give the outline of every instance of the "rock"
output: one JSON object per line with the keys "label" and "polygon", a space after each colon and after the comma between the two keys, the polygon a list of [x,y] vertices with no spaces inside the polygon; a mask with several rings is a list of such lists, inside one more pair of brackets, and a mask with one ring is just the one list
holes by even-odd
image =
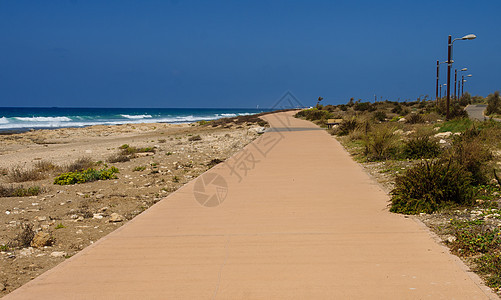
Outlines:
{"label": "rock", "polygon": [[83,216],[79,216],[78,218],[73,221],[75,222],[79,222],[84,220],[84,217]]}
{"label": "rock", "polygon": [[11,212],[7,210],[8,211],[5,211],[6,216],[7,215],[10,215],[11,213]]}
{"label": "rock", "polygon": [[98,194],[94,197],[97,199],[101,199],[105,197],[103,194]]}
{"label": "rock", "polygon": [[456,237],[452,236],[451,236],[447,238],[447,241],[450,243],[454,243],[452,242],[456,241]]}
{"label": "rock", "polygon": [[33,254],[34,250],[32,247],[27,247],[29,248],[24,248],[19,251],[20,256],[31,256],[29,255]]}
{"label": "rock", "polygon": [[440,139],[439,142],[439,144],[447,144],[447,141],[443,139]]}
{"label": "rock", "polygon": [[47,219],[47,217],[45,216],[39,216],[35,218],[37,219],[36,220],[40,222],[46,221]]}
{"label": "rock", "polygon": [[80,192],[76,192],[77,195],[80,196],[85,196],[85,194]]}
{"label": "rock", "polygon": [[401,118],[397,121],[403,123],[407,121],[405,118]]}
{"label": "rock", "polygon": [[112,213],[109,222],[120,222],[124,221],[124,217],[116,213]]}
{"label": "rock", "polygon": [[76,234],[83,234],[83,231],[80,229],[76,231]]}
{"label": "rock", "polygon": [[63,257],[67,255],[67,253],[65,252],[59,251],[55,251],[51,253],[50,256],[53,257]]}
{"label": "rock", "polygon": [[102,212],[103,212],[109,209],[110,208],[106,206],[104,207],[103,207],[99,210]]}
{"label": "rock", "polygon": [[438,133],[434,135],[434,137],[439,138],[447,138],[451,136],[452,134],[452,132],[444,132],[442,133]]}
{"label": "rock", "polygon": [[4,284],[0,283],[0,291],[4,291],[6,288]]}
{"label": "rock", "polygon": [[41,231],[37,233],[36,233],[32,241],[31,242],[31,246],[38,248],[41,248],[45,246],[50,246],[52,243],[52,239],[49,233]]}
{"label": "rock", "polygon": [[96,213],[98,214],[93,214],[93,218],[96,219],[102,219],[103,217],[104,216],[100,213]]}

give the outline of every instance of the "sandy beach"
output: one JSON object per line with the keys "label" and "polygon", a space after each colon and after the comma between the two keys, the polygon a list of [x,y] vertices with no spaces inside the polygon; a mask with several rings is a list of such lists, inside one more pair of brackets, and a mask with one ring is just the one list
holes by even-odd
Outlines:
{"label": "sandy beach", "polygon": [[[36,186],[43,190],[39,195],[20,197],[2,197],[0,203],[0,282],[0,296],[8,293],[53,267],[122,225],[186,183],[207,170],[219,161],[223,161],[255,139],[262,127],[254,122],[232,123],[221,122],[217,127],[210,124],[132,124],[109,126],[94,126],[82,128],[67,128],[52,130],[38,130],[17,134],[0,136],[0,185],[5,188],[22,186],[26,188]],[[77,160],[82,158],[99,163],[93,167],[97,169],[114,166],[120,169],[116,179],[71,185],[54,185],[54,178]],[[33,245],[26,247],[15,246],[20,234],[26,230],[26,226],[32,226],[33,233],[51,238],[47,246]],[[13,169],[28,171],[45,164],[57,167],[41,172],[41,179],[24,182],[12,182]],[[111,163],[125,145],[149,150],[131,156],[130,161]]]}

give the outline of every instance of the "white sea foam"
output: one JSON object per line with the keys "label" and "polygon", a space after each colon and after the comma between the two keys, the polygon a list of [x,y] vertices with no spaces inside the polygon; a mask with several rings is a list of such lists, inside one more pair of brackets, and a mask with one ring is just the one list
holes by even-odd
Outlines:
{"label": "white sea foam", "polygon": [[73,127],[80,127],[96,125],[113,125],[128,124],[151,123],[189,123],[204,120],[214,120],[223,117],[234,117],[240,115],[250,115],[253,113],[226,113],[214,114],[208,113],[204,115],[196,115],[170,116],[154,117],[148,114],[134,115],[129,115],[125,114],[121,115],[122,119],[104,119],[97,116],[93,119],[89,119],[81,116],[75,116],[71,118],[63,116],[55,117],[16,117],[8,118],[4,117],[0,118],[0,130],[4,130],[26,128],[50,128]]}
{"label": "white sea foam", "polygon": [[64,117],[14,117],[14,119],[16,119],[20,121],[29,122],[68,122],[72,121],[70,118],[66,117],[62,116]]}
{"label": "white sea foam", "polygon": [[125,118],[132,119],[137,119],[152,118],[152,116],[150,115],[144,115],[146,114],[140,115],[132,115],[122,114],[121,116]]}

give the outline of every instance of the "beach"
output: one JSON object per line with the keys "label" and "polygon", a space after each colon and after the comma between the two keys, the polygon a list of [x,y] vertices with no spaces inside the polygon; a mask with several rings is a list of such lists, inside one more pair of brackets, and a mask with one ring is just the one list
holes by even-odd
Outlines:
{"label": "beach", "polygon": [[[237,123],[232,122],[177,124],[156,123],[113,125],[101,125],[78,128],[63,128],[51,130],[34,130],[23,133],[0,136],[0,184],[4,189],[38,187],[41,191],[36,195],[20,197],[1,197],[0,206],[0,283],[0,297],[8,293],[53,267],[121,226],[183,185],[240,150],[258,136],[262,125],[249,120]],[[94,169],[118,168],[117,178],[70,185],[54,185],[54,177],[65,171],[78,160],[91,161]],[[13,170],[39,172],[40,178],[23,182],[13,182]],[[27,231],[29,226],[36,237],[42,239],[40,243],[21,246],[15,246],[19,241],[20,234]],[[129,161],[116,162],[125,149],[136,149],[137,153],[128,156]]]}

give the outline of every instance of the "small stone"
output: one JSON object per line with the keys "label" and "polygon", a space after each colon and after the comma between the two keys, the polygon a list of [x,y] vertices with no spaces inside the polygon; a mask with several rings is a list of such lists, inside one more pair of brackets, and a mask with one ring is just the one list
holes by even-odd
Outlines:
{"label": "small stone", "polygon": [[78,219],[79,216],[75,214],[74,214],[69,217],[72,219]]}
{"label": "small stone", "polygon": [[40,222],[46,221],[47,219],[47,217],[45,216],[39,216],[35,218],[37,219],[36,220]]}
{"label": "small stone", "polygon": [[10,215],[11,213],[11,212],[7,210],[8,211],[5,211],[6,216],[7,215]]}
{"label": "small stone", "polygon": [[53,257],[63,257],[67,255],[66,252],[59,251],[55,251],[51,253],[50,256]]}
{"label": "small stone", "polygon": [[451,136],[452,134],[452,132],[441,132],[443,133],[438,133],[434,135],[434,137],[439,138],[447,138]]}
{"label": "small stone", "polygon": [[31,246],[38,248],[41,248],[45,246],[50,246],[52,243],[52,239],[49,233],[44,232],[40,231],[41,232],[36,233],[32,241],[31,242]]}
{"label": "small stone", "polygon": [[102,194],[98,194],[94,197],[97,199],[101,199],[104,198],[104,195]]}
{"label": "small stone", "polygon": [[4,291],[6,288],[4,284],[0,283],[0,291]]}
{"label": "small stone", "polygon": [[80,192],[76,192],[77,195],[80,196],[85,196],[85,194]]}
{"label": "small stone", "polygon": [[104,216],[100,213],[96,213],[98,214],[93,214],[93,218],[96,219],[102,219],[103,217]]}
{"label": "small stone", "polygon": [[83,234],[83,231],[80,229],[76,231],[76,234]]}
{"label": "small stone", "polygon": [[20,256],[31,256],[29,255],[33,254],[34,250],[32,247],[27,247],[29,248],[24,248],[19,251]]}
{"label": "small stone", "polygon": [[110,208],[106,206],[102,208],[101,207],[100,211],[103,212],[109,209]]}
{"label": "small stone", "polygon": [[83,216],[79,216],[78,218],[73,221],[75,222],[79,222],[84,220],[84,217]]}
{"label": "small stone", "polygon": [[110,220],[108,221],[113,222],[122,222],[124,219],[124,217],[116,213],[112,213],[111,216]]}
{"label": "small stone", "polygon": [[454,243],[452,242],[456,241],[456,237],[452,236],[451,236],[447,238],[447,241],[450,243]]}

